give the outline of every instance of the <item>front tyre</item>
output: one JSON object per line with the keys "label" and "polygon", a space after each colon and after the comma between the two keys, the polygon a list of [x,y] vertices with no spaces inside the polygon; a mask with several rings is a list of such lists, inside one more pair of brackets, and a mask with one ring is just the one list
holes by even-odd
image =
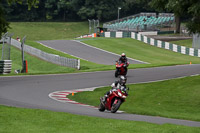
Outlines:
{"label": "front tyre", "polygon": [[102,102],[101,100],[99,107],[99,111],[103,112],[104,110],[105,112],[105,106]]}
{"label": "front tyre", "polygon": [[127,67],[125,70],[124,76],[126,76],[128,71]]}
{"label": "front tyre", "polygon": [[117,68],[115,72],[115,77],[118,77],[119,73]]}
{"label": "front tyre", "polygon": [[112,105],[111,110],[112,113],[115,113],[119,108],[122,102],[121,99],[117,99],[117,103]]}

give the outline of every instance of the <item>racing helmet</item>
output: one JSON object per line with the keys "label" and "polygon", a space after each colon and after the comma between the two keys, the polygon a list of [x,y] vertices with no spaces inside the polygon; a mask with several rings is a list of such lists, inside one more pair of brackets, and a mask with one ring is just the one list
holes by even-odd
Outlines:
{"label": "racing helmet", "polygon": [[122,53],[121,56],[122,61],[125,61],[126,60],[126,56],[125,53]]}
{"label": "racing helmet", "polygon": [[125,85],[126,83],[127,78],[124,76],[120,76],[120,80],[119,81],[120,85]]}
{"label": "racing helmet", "polygon": [[127,55],[124,53],[122,53],[121,56],[124,57]]}

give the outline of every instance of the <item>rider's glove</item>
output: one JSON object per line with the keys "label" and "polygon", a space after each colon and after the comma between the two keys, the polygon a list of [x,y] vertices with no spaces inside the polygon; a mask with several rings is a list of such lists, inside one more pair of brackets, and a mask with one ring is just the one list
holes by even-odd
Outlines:
{"label": "rider's glove", "polygon": [[112,83],[111,86],[112,88],[115,87],[115,83]]}

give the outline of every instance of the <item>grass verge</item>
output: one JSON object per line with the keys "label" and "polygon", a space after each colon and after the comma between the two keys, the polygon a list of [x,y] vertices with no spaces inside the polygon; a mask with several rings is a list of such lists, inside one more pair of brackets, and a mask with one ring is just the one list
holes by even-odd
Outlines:
{"label": "grass verge", "polygon": [[11,29],[7,30],[9,31],[7,32],[14,33],[13,39],[14,37],[15,39],[18,35],[22,40],[22,37],[26,35],[28,40],[36,41],[37,40],[50,40],[67,39],[71,39],[88,33],[88,22],[11,22],[10,25]]}
{"label": "grass verge", "polygon": [[192,39],[189,39],[185,40],[173,41],[169,42],[171,43],[183,46],[190,48],[192,48]]}
{"label": "grass verge", "polygon": [[154,65],[161,66],[166,65],[185,64],[189,64],[190,61],[194,63],[200,63],[200,58],[196,57],[188,56],[190,55],[185,55],[160,48],[155,47],[150,45],[148,45],[140,41],[135,40],[130,38],[115,38],[111,39],[105,39],[93,40],[89,40],[83,41],[83,42],[96,47],[112,52],[119,54],[125,52],[127,56],[132,58],[135,59],[151,63],[151,64],[146,64],[140,65],[142,64],[137,65],[137,64],[133,66],[150,66],[153,64]]}
{"label": "grass verge", "polygon": [[[70,68],[54,64],[50,63],[25,53],[25,60],[29,61],[28,62],[28,72],[31,74],[37,74],[54,73],[61,73],[63,72],[66,73],[79,71],[73,68]],[[9,75],[13,75],[15,70],[22,69],[22,65],[21,52],[20,50],[14,47],[11,47],[11,55],[12,65],[12,69],[11,74],[7,74]],[[2,45],[0,45],[0,52],[2,48]]]}
{"label": "grass verge", "polygon": [[[200,86],[199,82],[200,80],[200,76],[193,77],[189,77],[158,82],[141,84],[136,84],[128,85],[130,88],[129,95],[125,103],[123,103],[120,109],[129,113],[139,114],[146,115],[159,116],[173,118],[184,119],[191,120],[200,121],[200,96],[199,98],[200,92]],[[99,97],[103,96],[111,87],[105,87],[103,88],[99,88],[91,92],[82,92],[78,93],[73,96],[69,95],[68,97],[73,100],[83,103],[95,106],[99,106]]]}
{"label": "grass verge", "polygon": [[148,123],[144,122],[138,122],[121,120],[107,119],[95,117],[91,117],[85,116],[75,115],[67,113],[47,111],[45,110],[33,109],[13,108],[15,107],[0,106],[0,132],[5,133],[14,133],[18,132],[23,133],[56,133],[84,133],[94,133],[92,132],[99,133],[105,132],[114,133],[118,132],[127,133],[154,133],[161,133],[159,132],[166,133],[172,132],[187,133],[200,133],[200,128],[183,126],[176,125],[170,124],[165,124],[161,125]]}

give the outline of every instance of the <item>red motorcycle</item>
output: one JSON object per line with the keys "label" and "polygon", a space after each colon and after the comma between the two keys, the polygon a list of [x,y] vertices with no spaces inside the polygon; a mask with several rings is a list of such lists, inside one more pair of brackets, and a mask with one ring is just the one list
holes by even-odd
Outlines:
{"label": "red motorcycle", "polygon": [[99,111],[103,112],[104,111],[106,110],[104,109],[111,111],[113,113],[114,113],[119,109],[121,104],[124,102],[125,102],[126,97],[128,96],[128,92],[126,92],[130,89],[128,88],[124,88],[121,90],[122,89],[117,89],[113,90],[111,94],[108,97],[104,103],[103,98],[102,96],[100,99]]}
{"label": "red motorcycle", "polygon": [[124,63],[120,61],[116,61],[116,65],[115,63],[116,66],[115,77],[119,77],[117,76],[122,75],[126,76],[128,70],[127,69],[128,65],[129,67],[129,62]]}

